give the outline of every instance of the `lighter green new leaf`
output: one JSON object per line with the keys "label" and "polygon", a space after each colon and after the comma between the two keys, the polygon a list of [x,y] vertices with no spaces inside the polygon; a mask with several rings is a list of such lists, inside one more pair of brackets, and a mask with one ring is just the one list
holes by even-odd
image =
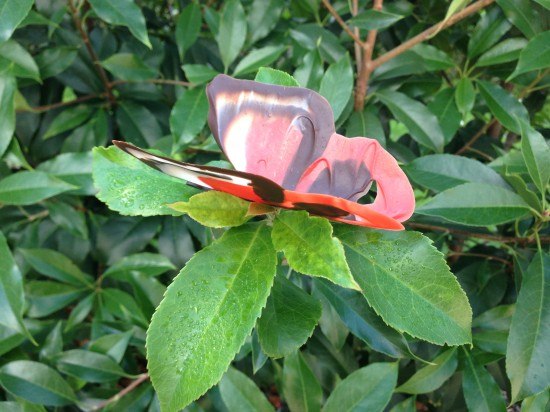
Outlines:
{"label": "lighter green new leaf", "polygon": [[251,331],[266,302],[275,275],[276,255],[269,237],[269,229],[264,223],[246,225],[228,230],[221,238],[199,252],[189,261],[167,290],[165,297],[153,316],[147,335],[147,345],[148,369],[163,410],[179,410],[202,395],[213,385],[218,382]]}
{"label": "lighter green new leaf", "polygon": [[254,80],[258,82],[283,86],[294,86],[299,87],[299,84],[292,76],[285,72],[279,70],[266,67],[261,67],[258,71],[257,75],[256,75]]}
{"label": "lighter green new leaf", "polygon": [[348,262],[352,273],[368,302],[387,324],[400,331],[436,344],[460,345],[471,342],[471,330],[472,313],[466,295],[449,269],[442,254],[432,246],[431,241],[418,232],[394,232],[369,230],[364,228],[348,226],[337,226],[335,233],[344,245]]}
{"label": "lighter green new leaf", "polygon": [[325,218],[317,217],[310,217],[306,211],[284,211],[277,215],[273,225],[272,238],[276,250],[284,252],[286,258],[291,268],[306,275],[323,277],[343,287],[359,290],[359,286],[353,278],[349,269],[341,242],[332,236],[332,226]]}
{"label": "lighter green new leaf", "polygon": [[99,189],[97,197],[104,202],[108,204],[111,209],[127,215],[139,215],[143,216],[160,215],[181,215],[165,205],[188,199],[199,191],[186,185],[184,181],[167,175],[155,170],[113,146],[108,148],[95,148],[93,152],[93,177],[95,186]]}
{"label": "lighter green new leaf", "polygon": [[190,198],[188,202],[178,202],[168,205],[170,208],[182,213],[186,213],[199,223],[209,227],[225,227],[240,226],[250,218],[247,214],[250,204],[251,203],[224,192],[212,191],[207,191],[195,195]]}

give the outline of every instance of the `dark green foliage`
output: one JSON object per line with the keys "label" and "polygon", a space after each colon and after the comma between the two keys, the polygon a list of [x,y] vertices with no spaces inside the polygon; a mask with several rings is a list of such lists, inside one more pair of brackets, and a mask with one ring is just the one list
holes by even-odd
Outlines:
{"label": "dark green foliage", "polygon": [[[368,1],[272,0],[196,1],[192,0],[0,0],[0,411],[92,410],[125,411],[304,411],[451,411],[506,410],[506,404],[537,412],[549,409],[550,361],[550,230],[549,225],[550,135],[550,3],[546,0],[496,0],[470,12],[480,2],[386,0],[379,11]],[[184,161],[228,167],[206,124],[209,109],[204,86],[219,73],[273,84],[308,87],[321,93],[331,104],[339,134],[376,138],[400,162],[414,186],[418,212],[405,224],[407,231],[390,232],[337,224],[304,212],[267,210],[268,219],[244,201],[218,192],[203,192],[152,169],[111,146],[112,139],[124,140]],[[375,47],[362,55],[370,62],[363,69],[352,37],[372,38],[377,29]],[[389,58],[387,53],[420,33],[422,41]],[[423,31],[443,21],[452,23],[422,36]],[[456,24],[452,16],[460,11],[468,16]],[[333,16],[336,12],[350,31],[346,32]]]}

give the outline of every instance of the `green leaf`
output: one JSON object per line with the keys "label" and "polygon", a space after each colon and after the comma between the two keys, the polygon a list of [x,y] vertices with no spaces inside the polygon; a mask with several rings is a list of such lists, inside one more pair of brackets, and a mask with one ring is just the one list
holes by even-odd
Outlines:
{"label": "green leaf", "polygon": [[90,5],[99,18],[110,24],[124,26],[129,29],[133,36],[149,48],[152,48],[147,32],[145,19],[140,9],[133,0],[118,0],[115,2],[108,0],[89,0]]}
{"label": "green leaf", "polygon": [[443,255],[432,246],[430,240],[417,232],[400,232],[378,231],[342,225],[337,227],[336,235],[343,242],[352,274],[361,287],[364,295],[369,303],[387,324],[398,330],[439,345],[457,345],[471,342],[471,321],[472,313],[465,294],[448,268]]}
{"label": "green leaf", "polygon": [[184,64],[182,67],[186,77],[192,84],[199,85],[205,83],[209,81],[219,74],[218,71],[214,70],[209,66],[198,64]]}
{"label": "green leaf", "polygon": [[436,94],[433,99],[427,106],[430,111],[435,114],[439,122],[444,138],[445,144],[449,143],[453,138],[455,134],[460,127],[462,117],[458,110],[455,100],[455,94],[452,88],[445,88]]}
{"label": "green leaf", "polygon": [[380,119],[378,112],[374,106],[369,106],[361,112],[353,112],[348,121],[346,131],[346,135],[349,137],[366,137],[373,138],[379,141],[382,146],[386,147],[386,137]]}
{"label": "green leaf", "polygon": [[48,366],[38,362],[23,360],[18,360],[7,363],[0,368],[0,384],[9,392],[28,401],[41,405],[56,406],[61,406],[73,404],[77,402],[76,396],[68,383],[53,369]]}
{"label": "green leaf", "polygon": [[247,29],[245,12],[239,0],[230,0],[225,2],[221,11],[219,29],[216,38],[222,61],[226,70],[239,54],[245,42]]}
{"label": "green leaf", "polygon": [[72,129],[80,125],[90,118],[95,110],[93,107],[86,105],[79,105],[64,110],[53,120],[44,134],[42,139],[47,139]]}
{"label": "green leaf", "polygon": [[113,288],[106,288],[102,290],[101,297],[103,301],[105,309],[114,316],[122,320],[146,329],[149,323],[133,296],[121,290]]}
{"label": "green leaf", "polygon": [[550,149],[543,136],[530,126],[527,122],[520,120],[521,133],[522,137],[521,143],[522,153],[529,173],[540,193],[544,194],[550,179]]}
{"label": "green leaf", "polygon": [[123,333],[116,333],[103,336],[91,342],[88,347],[89,350],[95,352],[107,355],[115,361],[115,362],[120,363],[124,355],[134,331],[130,330]]}
{"label": "green leaf", "polygon": [[530,40],[526,47],[524,47],[520,54],[517,66],[514,72],[509,76],[508,81],[519,75],[530,71],[549,68],[550,64],[550,31],[545,31]]}
{"label": "green leaf", "polygon": [[468,44],[468,58],[472,59],[487,50],[492,46],[497,43],[500,38],[510,29],[511,25],[502,15],[502,13],[498,8],[494,8],[482,15],[476,26],[474,31],[470,37]]}
{"label": "green leaf", "polygon": [[173,107],[170,116],[170,126],[171,132],[174,137],[177,146],[182,147],[192,142],[204,127],[206,122],[209,108],[208,102],[204,88],[198,87],[183,92]]}
{"label": "green leaf", "polygon": [[86,225],[86,221],[85,214],[77,210],[69,204],[60,201],[58,202],[47,202],[45,206],[48,209],[49,215],[53,222],[73,235],[82,239],[88,239],[88,229]]}
{"label": "green leaf", "polygon": [[31,281],[26,283],[25,287],[27,296],[30,302],[29,308],[27,314],[31,317],[43,317],[51,314],[65,307],[83,295],[85,289],[66,284],[49,281]]}
{"label": "green leaf", "polygon": [[22,171],[11,175],[1,180],[0,181],[0,203],[12,205],[27,205],[32,204],[70,190],[74,189],[75,187],[46,173],[38,171]]}
{"label": "green leaf", "polygon": [[320,94],[327,99],[331,106],[333,111],[335,121],[337,121],[345,108],[352,95],[353,87],[353,72],[351,66],[351,62],[348,54],[347,54],[335,63],[330,65],[322,78],[319,91]]}
{"label": "green leaf", "polygon": [[36,80],[37,82],[41,82],[39,70],[37,65],[32,56],[18,43],[12,40],[9,40],[3,43],[0,42],[0,72],[3,68],[7,68],[9,73],[16,77],[23,78],[28,78]]}
{"label": "green leaf", "polygon": [[272,239],[276,250],[284,253],[290,267],[298,272],[312,276],[321,276],[345,288],[360,289],[351,274],[344,255],[344,250],[340,241],[332,236],[332,227],[327,219],[319,217],[310,217],[306,211],[283,211],[277,215],[273,224]]}
{"label": "green leaf", "polygon": [[516,310],[513,316],[509,334],[506,361],[506,370],[512,386],[512,404],[546,389],[550,386],[550,366],[547,360],[547,350],[550,339],[550,329],[548,325],[550,318],[550,254],[539,251],[533,258],[523,278],[516,305]]}
{"label": "green leaf", "polygon": [[424,66],[427,71],[431,71],[444,70],[455,67],[455,64],[453,60],[448,54],[441,50],[433,46],[426,44],[419,44],[411,49],[412,52],[420,56],[423,60]]}
{"label": "green leaf", "polygon": [[[65,326],[64,331],[69,331],[76,326],[81,324],[89,314],[92,310],[96,294],[92,293],[87,296],[79,301],[76,305],[71,311]],[[58,351],[61,352],[61,349]]]}
{"label": "green leaf", "polygon": [[427,365],[420,369],[404,383],[397,388],[395,391],[412,394],[419,394],[433,392],[445,383],[454,373],[457,367],[458,363],[456,348],[452,348],[444,351],[433,360],[434,365]]}
{"label": "green leaf", "polygon": [[283,396],[291,411],[319,411],[323,400],[323,393],[320,384],[303,357],[301,353],[298,351],[285,357],[283,371],[282,382]]}
{"label": "green leaf", "polygon": [[499,387],[492,377],[483,365],[477,363],[476,360],[468,350],[463,349],[464,369],[462,382],[464,397],[469,410],[474,411],[502,412],[506,411],[506,407],[505,402]]}
{"label": "green leaf", "polygon": [[120,53],[112,55],[101,63],[101,65],[119,79],[130,81],[140,81],[150,79],[156,77],[157,71],[146,65],[137,55],[130,53]]}
{"label": "green leaf", "polygon": [[195,2],[190,2],[181,12],[176,23],[175,38],[181,60],[184,60],[185,53],[196,41],[199,35],[202,22],[200,5]]}
{"label": "green leaf", "polygon": [[418,214],[441,217],[449,221],[466,225],[479,226],[487,226],[505,223],[520,218],[529,212],[529,206],[521,197],[510,191],[497,186],[481,183],[465,183],[442,192],[416,210]]}
{"label": "green leaf", "polygon": [[356,371],[351,374],[338,384],[328,398],[326,403],[323,408],[323,412],[346,412],[351,411],[358,412],[363,411],[382,412],[389,402],[397,381],[398,367],[397,363],[371,363],[371,364]]}
{"label": "green leaf", "polygon": [[21,273],[12,255],[5,238],[2,232],[0,232],[0,324],[18,331],[26,336],[32,341],[34,341],[32,337],[23,322],[24,299],[23,280]]}
{"label": "green leaf", "polygon": [[480,56],[475,65],[478,67],[484,67],[496,65],[513,61],[518,59],[522,50],[524,49],[528,43],[526,39],[522,38],[510,38],[501,42]]}
{"label": "green leaf", "polygon": [[299,87],[298,82],[290,75],[282,71],[269,68],[263,67],[258,70],[257,74],[254,80],[258,82],[269,84],[279,85],[284,86],[294,86]]}
{"label": "green leaf", "polygon": [[2,125],[0,128],[0,157],[3,155],[9,146],[15,130],[15,93],[17,89],[17,84],[14,77],[3,72],[0,72],[0,124]]}
{"label": "green leaf", "polygon": [[479,161],[461,156],[446,154],[436,154],[419,157],[405,167],[404,168],[408,176],[417,183],[429,189],[439,192],[446,190],[465,183],[481,183],[498,186],[500,188],[509,189],[508,185],[501,176],[492,169]]}
{"label": "green leaf", "polygon": [[262,1],[252,2],[247,16],[248,32],[247,30],[248,44],[252,45],[269,34],[278,23],[281,14],[285,5],[278,0],[266,0]]}
{"label": "green leaf", "polygon": [[31,9],[34,2],[34,0],[0,0],[0,43],[2,43],[10,38],[15,30],[27,15]]}
{"label": "green leaf", "polygon": [[542,392],[537,395],[532,396],[527,398],[522,402],[521,407],[521,412],[537,412],[545,410],[550,400],[550,391],[547,390]]}
{"label": "green leaf", "polygon": [[157,276],[170,270],[177,269],[166,256],[145,252],[126,256],[110,267],[103,273],[103,277],[110,277],[118,279],[125,279],[126,275],[130,274],[131,272],[136,271],[147,275],[148,276]]}
{"label": "green leaf", "polygon": [[404,17],[404,16],[388,12],[387,11],[370,9],[357,15],[348,21],[348,24],[357,27],[361,29],[370,30],[380,30],[389,27]]}
{"label": "green leaf", "polygon": [[468,78],[464,77],[459,80],[456,86],[455,95],[455,101],[458,108],[463,117],[470,113],[474,105],[476,95],[472,81]]}
{"label": "green leaf", "polygon": [[56,251],[47,249],[18,249],[28,263],[38,272],[48,277],[76,286],[92,286],[92,277],[84,273],[68,258],[64,255]]}
{"label": "green leaf", "polygon": [[315,327],[321,316],[321,307],[320,302],[287,279],[283,276],[277,276],[266,305],[258,321],[257,330],[262,349],[269,356],[275,358],[286,356],[300,348],[312,334]]}
{"label": "green leaf", "polygon": [[344,323],[354,335],[363,340],[368,346],[374,350],[395,358],[406,357],[414,357],[405,338],[401,334],[390,327],[380,318],[368,304],[363,296],[358,292],[353,291],[341,288],[321,279],[315,280],[315,287],[330,303],[330,304],[336,311]]}
{"label": "green leaf", "polygon": [[272,45],[270,46],[266,46],[262,48],[253,50],[242,59],[238,63],[233,73],[233,76],[240,76],[257,71],[261,66],[268,66],[278,59],[281,54],[286,50],[286,46],[276,46]]}
{"label": "green leaf", "polygon": [[190,198],[188,202],[179,202],[168,205],[171,208],[182,213],[186,213],[195,220],[205,226],[212,227],[228,227],[239,226],[246,222],[251,217],[247,215],[250,203],[237,197],[224,192],[212,191],[207,191],[195,195]]}
{"label": "green leaf", "polygon": [[406,94],[388,90],[376,92],[376,94],[379,98],[390,110],[397,120],[403,123],[407,128],[414,139],[422,145],[434,151],[439,152],[443,150],[444,138],[441,128],[435,115],[428,110],[423,104],[410,98]]}
{"label": "green leaf", "polygon": [[524,105],[499,86],[486,81],[478,80],[479,90],[486,103],[493,114],[503,126],[515,133],[520,134],[521,130],[519,124],[520,119],[529,122],[529,115]]}
{"label": "green leaf", "polygon": [[42,79],[46,79],[53,76],[60,74],[70,67],[76,59],[79,50],[73,46],[61,46],[57,47],[47,48],[35,57],[36,63],[38,65],[40,73]]}
{"label": "green leaf", "polygon": [[60,371],[70,376],[89,382],[99,383],[116,381],[121,377],[133,377],[125,372],[114,360],[112,360],[109,356],[95,352],[78,349],[73,349],[61,353],[52,358],[52,360]]}
{"label": "green leaf", "polygon": [[37,170],[48,173],[50,175],[66,182],[76,187],[68,192],[71,194],[86,195],[93,195],[96,191],[93,184],[92,175],[92,152],[82,152],[80,153],[62,153],[53,158],[38,165]]}
{"label": "green leaf", "polygon": [[116,119],[120,129],[120,133],[124,136],[126,140],[140,146],[152,146],[162,137],[163,133],[155,115],[144,106],[131,101],[127,101],[119,105],[116,115]]}
{"label": "green leaf", "polygon": [[314,90],[318,90],[320,86],[320,83],[324,73],[323,63],[320,54],[317,50],[314,50],[309,52],[305,55],[301,64],[296,69],[293,74],[294,77],[301,86]]}
{"label": "green leaf", "polygon": [[511,22],[529,39],[541,32],[541,27],[540,23],[542,16],[537,13],[533,7],[532,3],[528,0],[496,0],[497,4],[501,7],[508,20]]}
{"label": "green leaf", "polygon": [[219,387],[221,396],[225,405],[229,411],[250,412],[273,412],[274,408],[268,401],[265,396],[252,380],[243,373],[235,369],[230,367],[225,374],[220,382]]}
{"label": "green leaf", "polygon": [[95,185],[99,190],[97,197],[108,205],[111,209],[127,215],[135,215],[148,216],[164,214],[175,215],[180,215],[165,205],[183,200],[187,200],[198,191],[186,185],[184,181],[167,175],[155,170],[113,146],[108,148],[96,148],[93,152],[93,176]]}
{"label": "green leaf", "polygon": [[269,236],[269,228],[264,224],[248,224],[227,231],[221,238],[199,252],[191,259],[169,287],[162,302],[153,316],[147,336],[148,369],[163,409],[172,410],[181,409],[200,396],[219,380],[251,331],[266,302],[275,275],[276,257]]}

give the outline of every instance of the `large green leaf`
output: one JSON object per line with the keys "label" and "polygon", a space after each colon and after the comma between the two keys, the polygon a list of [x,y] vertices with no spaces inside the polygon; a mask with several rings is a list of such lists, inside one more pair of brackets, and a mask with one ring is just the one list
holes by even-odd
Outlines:
{"label": "large green leaf", "polygon": [[370,347],[374,350],[396,358],[403,357],[414,357],[405,338],[398,332],[394,329],[388,326],[374,311],[368,304],[361,293],[341,288],[326,281],[320,279],[315,281],[315,287],[329,302],[336,311],[344,323],[354,335],[361,339]]}
{"label": "large green leaf", "polygon": [[497,4],[501,7],[508,20],[512,22],[529,40],[541,31],[541,18],[540,14],[536,12],[532,4],[529,0],[496,0]]}
{"label": "large green leaf", "polygon": [[187,200],[198,191],[186,185],[184,181],[167,175],[155,170],[113,146],[108,148],[96,148],[93,152],[93,176],[95,185],[99,190],[97,197],[104,202],[108,204],[110,208],[123,214],[148,216],[164,214],[175,215],[181,214],[165,206],[178,201]]}
{"label": "large green leaf", "polygon": [[469,113],[470,113],[474,105],[476,96],[473,84],[470,78],[464,77],[459,80],[456,86],[455,95],[455,101],[458,108],[464,117]]}
{"label": "large green leaf", "polygon": [[348,226],[337,226],[336,235],[344,245],[349,265],[355,279],[359,284],[368,302],[383,319],[388,324],[398,330],[419,338],[438,344],[458,345],[471,342],[471,334],[470,330],[472,313],[465,294],[450,271],[441,253],[431,245],[431,241],[417,232],[400,232],[378,231]]}
{"label": "large green leaf", "polygon": [[22,275],[12,255],[5,238],[2,232],[0,232],[0,324],[15,330],[27,336],[32,340],[31,336],[23,322],[24,296]]}
{"label": "large green leaf", "polygon": [[277,276],[269,298],[257,325],[258,336],[263,350],[268,356],[276,358],[286,356],[300,348],[312,334],[315,327],[321,315],[321,306],[319,301],[295,285],[283,276]]}
{"label": "large green leaf", "polygon": [[371,9],[363,12],[357,15],[351,19],[348,23],[353,26],[363,29],[370,30],[377,30],[384,29],[390,26],[404,17],[404,16],[380,10]]}
{"label": "large green leaf", "polygon": [[298,82],[290,75],[288,73],[278,70],[265,67],[261,67],[258,71],[257,75],[255,77],[255,81],[268,84],[272,84],[284,86],[299,86]]}
{"label": "large green leaf", "polygon": [[539,133],[526,122],[521,120],[520,123],[522,138],[521,142],[522,152],[527,168],[531,177],[541,193],[544,194],[550,179],[550,149],[543,136]]}
{"label": "large green leaf", "polygon": [[477,24],[472,34],[468,43],[468,57],[471,59],[479,55],[490,48],[492,45],[496,44],[501,37],[511,28],[511,24],[502,16],[502,12],[497,8],[493,8],[489,12],[482,15]]}
{"label": "large green leaf", "polygon": [[518,64],[515,70],[509,78],[510,79],[520,74],[534,70],[549,68],[550,64],[550,31],[546,31],[533,38],[521,52],[519,58]]}
{"label": "large green leaf", "polygon": [[127,256],[123,258],[106,270],[103,274],[104,277],[111,277],[121,279],[125,279],[125,275],[129,275],[130,273],[136,271],[151,276],[156,276],[171,270],[176,269],[169,259],[163,255],[144,252]]}
{"label": "large green leaf", "polygon": [[37,65],[30,53],[18,43],[12,40],[9,40],[3,43],[0,43],[0,71],[6,70],[14,76],[21,78],[29,78],[41,82],[39,70]]}
{"label": "large green leaf", "polygon": [[250,73],[255,72],[259,67],[271,65],[286,49],[284,46],[267,46],[262,48],[253,50],[236,65],[233,75],[236,76],[241,76]]}
{"label": "large green leaf", "polygon": [[393,391],[397,381],[398,367],[397,363],[371,363],[371,364],[356,371],[351,374],[338,384],[327,400],[323,408],[323,412],[358,412],[362,411],[377,412],[382,412],[390,400]]}
{"label": "large green leaf", "polygon": [[124,101],[118,108],[116,114],[116,119],[122,136],[128,141],[140,146],[152,146],[162,137],[163,133],[155,115],[143,105],[130,101]]}
{"label": "large green leaf", "polygon": [[212,227],[226,227],[239,226],[246,222],[250,217],[247,213],[249,209],[250,203],[237,197],[227,193],[215,191],[207,191],[195,195],[190,198],[188,202],[178,202],[169,205],[170,208],[182,213],[186,213],[195,220],[205,226]]}
{"label": "large green leaf", "polygon": [[265,396],[252,380],[243,373],[233,368],[229,368],[220,382],[219,387],[221,396],[224,403],[230,412],[273,412],[274,408],[268,401]]}
{"label": "large green leaf", "polygon": [[92,152],[82,152],[80,153],[63,153],[47,161],[43,162],[38,165],[37,170],[45,172],[70,184],[75,186],[75,189],[69,191],[70,194],[89,195],[95,194],[96,190],[94,187],[92,177]]}
{"label": "large green leaf", "polygon": [[156,77],[157,71],[146,65],[137,55],[130,53],[118,53],[112,55],[101,63],[103,67],[113,74],[116,77],[123,80],[134,81],[140,81],[150,79]]}
{"label": "large green leaf", "polygon": [[0,72],[0,124],[2,125],[0,128],[0,157],[4,154],[12,139],[15,128],[15,104],[14,102],[17,85],[15,78],[11,75],[4,72]]}
{"label": "large green leaf", "polygon": [[520,120],[529,121],[529,115],[524,105],[499,86],[487,81],[478,80],[479,90],[486,103],[493,114],[504,127],[518,134],[521,133],[519,122]]}
{"label": "large green leaf", "polygon": [[230,0],[225,2],[221,11],[219,29],[216,38],[220,52],[221,58],[226,70],[239,54],[245,42],[247,29],[245,12],[239,0]]}
{"label": "large green leaf", "polygon": [[247,34],[249,44],[253,44],[257,41],[267,36],[273,29],[279,21],[279,19],[285,5],[278,0],[265,0],[263,1],[257,1],[252,3],[247,16],[248,29]]}
{"label": "large green leaf", "polygon": [[520,55],[521,51],[525,48],[528,42],[523,38],[510,38],[501,42],[480,56],[476,64],[477,67],[485,67],[505,63],[516,60]]}
{"label": "large green leaf", "polygon": [[170,285],[163,300],[154,315],[147,336],[148,369],[163,409],[170,410],[181,409],[200,396],[219,380],[251,331],[266,301],[275,275],[276,257],[269,235],[269,229],[264,223],[246,225],[229,230],[218,240],[195,255]]}
{"label": "large green leaf", "polygon": [[529,212],[529,205],[518,195],[510,191],[497,186],[484,183],[465,183],[440,193],[427,203],[416,209],[416,213],[425,215],[441,217],[449,221],[466,225],[481,226],[487,226],[509,222],[522,217]]}
{"label": "large green leaf", "polygon": [[95,13],[103,20],[110,24],[126,26],[131,31],[132,35],[148,47],[152,48],[148,35],[144,17],[140,9],[133,0],[118,0],[114,2],[109,0],[89,0],[90,3]]}
{"label": "large green leaf", "polygon": [[0,43],[2,43],[10,38],[15,30],[27,15],[31,9],[34,2],[34,0],[0,0]]}
{"label": "large green leaf", "polygon": [[427,365],[420,369],[404,383],[397,388],[396,391],[412,394],[419,394],[432,392],[437,389],[447,381],[454,373],[458,364],[456,348],[451,348],[451,349],[444,351],[433,360],[434,365]]}
{"label": "large green leaf", "polygon": [[321,385],[299,351],[285,357],[283,371],[283,396],[291,411],[320,411],[323,395]]}
{"label": "large green leaf", "polygon": [[442,151],[444,143],[444,137],[441,128],[435,115],[428,110],[423,104],[413,99],[402,93],[388,90],[380,91],[376,94],[380,99],[390,110],[395,117],[406,126],[413,138],[422,145],[437,152]]}
{"label": "large green leaf", "polygon": [[61,180],[41,171],[22,171],[11,175],[1,180],[0,181],[0,203],[12,205],[27,205],[32,204],[70,190],[74,189],[75,187]]}
{"label": "large green leaf", "polygon": [[29,300],[29,306],[27,315],[31,317],[43,317],[51,314],[63,308],[83,295],[85,290],[84,288],[78,288],[74,286],[51,281],[31,281],[26,283],[25,287],[27,296]]}
{"label": "large green leaf", "polygon": [[550,366],[548,362],[548,343],[550,339],[550,254],[539,251],[533,258],[523,278],[522,285],[517,299],[516,310],[512,318],[506,356],[506,370],[511,382],[512,390],[512,402],[518,401],[546,389],[550,386]]}
{"label": "large green leaf", "polygon": [[347,288],[360,289],[351,274],[344,255],[344,250],[340,241],[332,236],[332,227],[326,218],[316,217],[310,217],[306,211],[285,211],[278,214],[273,224],[272,239],[276,250],[283,251],[291,268],[306,275],[324,277],[337,284]]}
{"label": "large green leaf", "polygon": [[463,379],[462,383],[463,387],[464,397],[469,410],[474,411],[501,412],[506,412],[506,407],[505,402],[500,389],[492,377],[482,364],[479,364],[473,355],[469,350],[465,349],[463,351],[464,366]]}
{"label": "large green leaf", "polygon": [[195,2],[190,2],[181,12],[178,18],[175,31],[175,37],[181,59],[184,60],[185,53],[195,42],[199,36],[202,21],[201,10],[199,4]]}
{"label": "large green leaf", "polygon": [[44,134],[42,139],[47,139],[72,129],[80,125],[90,118],[94,111],[93,107],[85,105],[80,105],[68,108],[55,117]]}
{"label": "large green leaf", "polygon": [[508,185],[501,176],[489,167],[476,160],[460,156],[448,154],[437,154],[419,157],[405,167],[405,170],[410,178],[419,184],[434,191],[443,191],[464,183],[472,182],[477,183],[483,183],[509,189]]}
{"label": "large green leaf", "polygon": [[345,108],[352,95],[353,85],[353,72],[351,66],[351,62],[348,54],[347,54],[337,62],[329,66],[321,81],[319,93],[327,99],[331,106],[333,111],[335,121],[337,121]]}
{"label": "large green leaf", "polygon": [[209,108],[205,90],[201,87],[184,91],[180,96],[178,100],[173,107],[170,116],[170,126],[171,132],[175,139],[177,145],[180,147],[190,143],[201,132],[206,122]]}
{"label": "large green leaf", "polygon": [[456,105],[454,91],[452,88],[445,88],[436,94],[433,99],[427,106],[430,111],[437,116],[444,138],[445,144],[450,142],[459,128],[461,123],[462,117]]}
{"label": "large green leaf", "polygon": [[84,273],[68,258],[64,255],[56,251],[47,249],[18,249],[28,263],[38,272],[48,277],[70,284],[77,286],[92,286],[92,277]]}
{"label": "large green leaf", "polygon": [[62,406],[77,403],[76,395],[68,383],[52,368],[42,363],[26,360],[18,360],[7,363],[0,368],[0,383],[6,390],[14,395],[34,403],[42,405],[55,406]]}

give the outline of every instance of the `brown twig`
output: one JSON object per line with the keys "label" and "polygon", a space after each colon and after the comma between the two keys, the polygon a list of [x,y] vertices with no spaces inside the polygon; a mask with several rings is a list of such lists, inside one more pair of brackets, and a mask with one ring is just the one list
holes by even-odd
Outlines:
{"label": "brown twig", "polygon": [[[489,241],[494,241],[504,243],[517,243],[523,245],[537,242],[534,237],[513,237],[479,233],[471,232],[459,229],[433,225],[414,222],[409,222],[404,224],[410,228],[431,231],[447,232],[454,235],[477,238]],[[542,243],[550,243],[550,236],[542,236],[540,239]]]}
{"label": "brown twig", "polygon": [[513,267],[513,263],[508,260],[505,259],[497,256],[479,253],[463,252],[451,252],[447,254],[448,257],[452,257],[456,256],[459,257],[463,256],[468,257],[478,257],[483,258],[488,260],[492,260],[500,262],[508,266]]}
{"label": "brown twig", "polygon": [[470,149],[473,144],[488,131],[488,129],[498,122],[497,119],[494,119],[490,122],[485,124],[467,143],[454,154],[459,155],[466,151]]}
{"label": "brown twig", "polygon": [[116,80],[109,83],[112,88],[113,86],[131,83],[139,83],[141,82],[157,84],[163,84],[181,86],[185,87],[192,86],[192,83],[184,81],[169,79],[148,79],[144,80],[137,81],[123,80]]}
{"label": "brown twig", "polygon": [[[374,69],[372,62],[372,57],[378,31],[373,29],[368,32],[366,44],[364,44],[363,51],[362,63],[356,87],[354,107],[355,111],[362,111],[364,107],[364,103],[368,88],[368,84],[371,74]],[[382,9],[383,0],[374,0],[373,9],[378,11]]]}
{"label": "brown twig", "polygon": [[102,82],[105,89],[105,94],[110,104],[113,105],[117,102],[112,92],[108,77],[104,69],[101,65],[100,61],[92,46],[88,35],[84,28],[77,9],[73,0],[67,0],[74,24],[78,31],[90,56],[93,64]]}
{"label": "brown twig", "polygon": [[149,376],[146,372],[140,375],[126,387],[116,394],[110,398],[104,401],[92,408],[94,411],[103,409],[108,405],[112,403],[117,401],[138,387],[140,384],[149,379]]}
{"label": "brown twig", "polygon": [[496,0],[479,0],[461,11],[455,14],[445,21],[438,23],[393,49],[380,56],[372,62],[372,66],[373,70],[378,67],[409,49],[422,42],[429,39],[434,34],[457,23],[467,17],[486,7],[494,2]]}
{"label": "brown twig", "polygon": [[354,42],[360,45],[363,45],[363,43],[357,34],[353,31],[351,29],[344,21],[340,16],[338,13],[332,6],[328,0],[322,0],[323,3],[329,12],[335,19],[346,33],[354,40]]}
{"label": "brown twig", "polygon": [[[354,42],[354,48],[356,65],[356,69],[359,74],[362,64],[361,65],[362,58],[362,49],[361,45],[356,42]],[[351,11],[352,16],[355,17],[358,13],[358,0],[352,0]],[[354,27],[353,31],[355,35],[359,38],[359,28],[355,27]]]}
{"label": "brown twig", "polygon": [[72,100],[59,102],[47,105],[32,107],[26,110],[24,109],[18,109],[17,112],[31,112],[38,113],[56,109],[61,107],[70,106],[98,98],[97,99],[104,97],[100,94],[89,94],[85,95],[79,97]]}

